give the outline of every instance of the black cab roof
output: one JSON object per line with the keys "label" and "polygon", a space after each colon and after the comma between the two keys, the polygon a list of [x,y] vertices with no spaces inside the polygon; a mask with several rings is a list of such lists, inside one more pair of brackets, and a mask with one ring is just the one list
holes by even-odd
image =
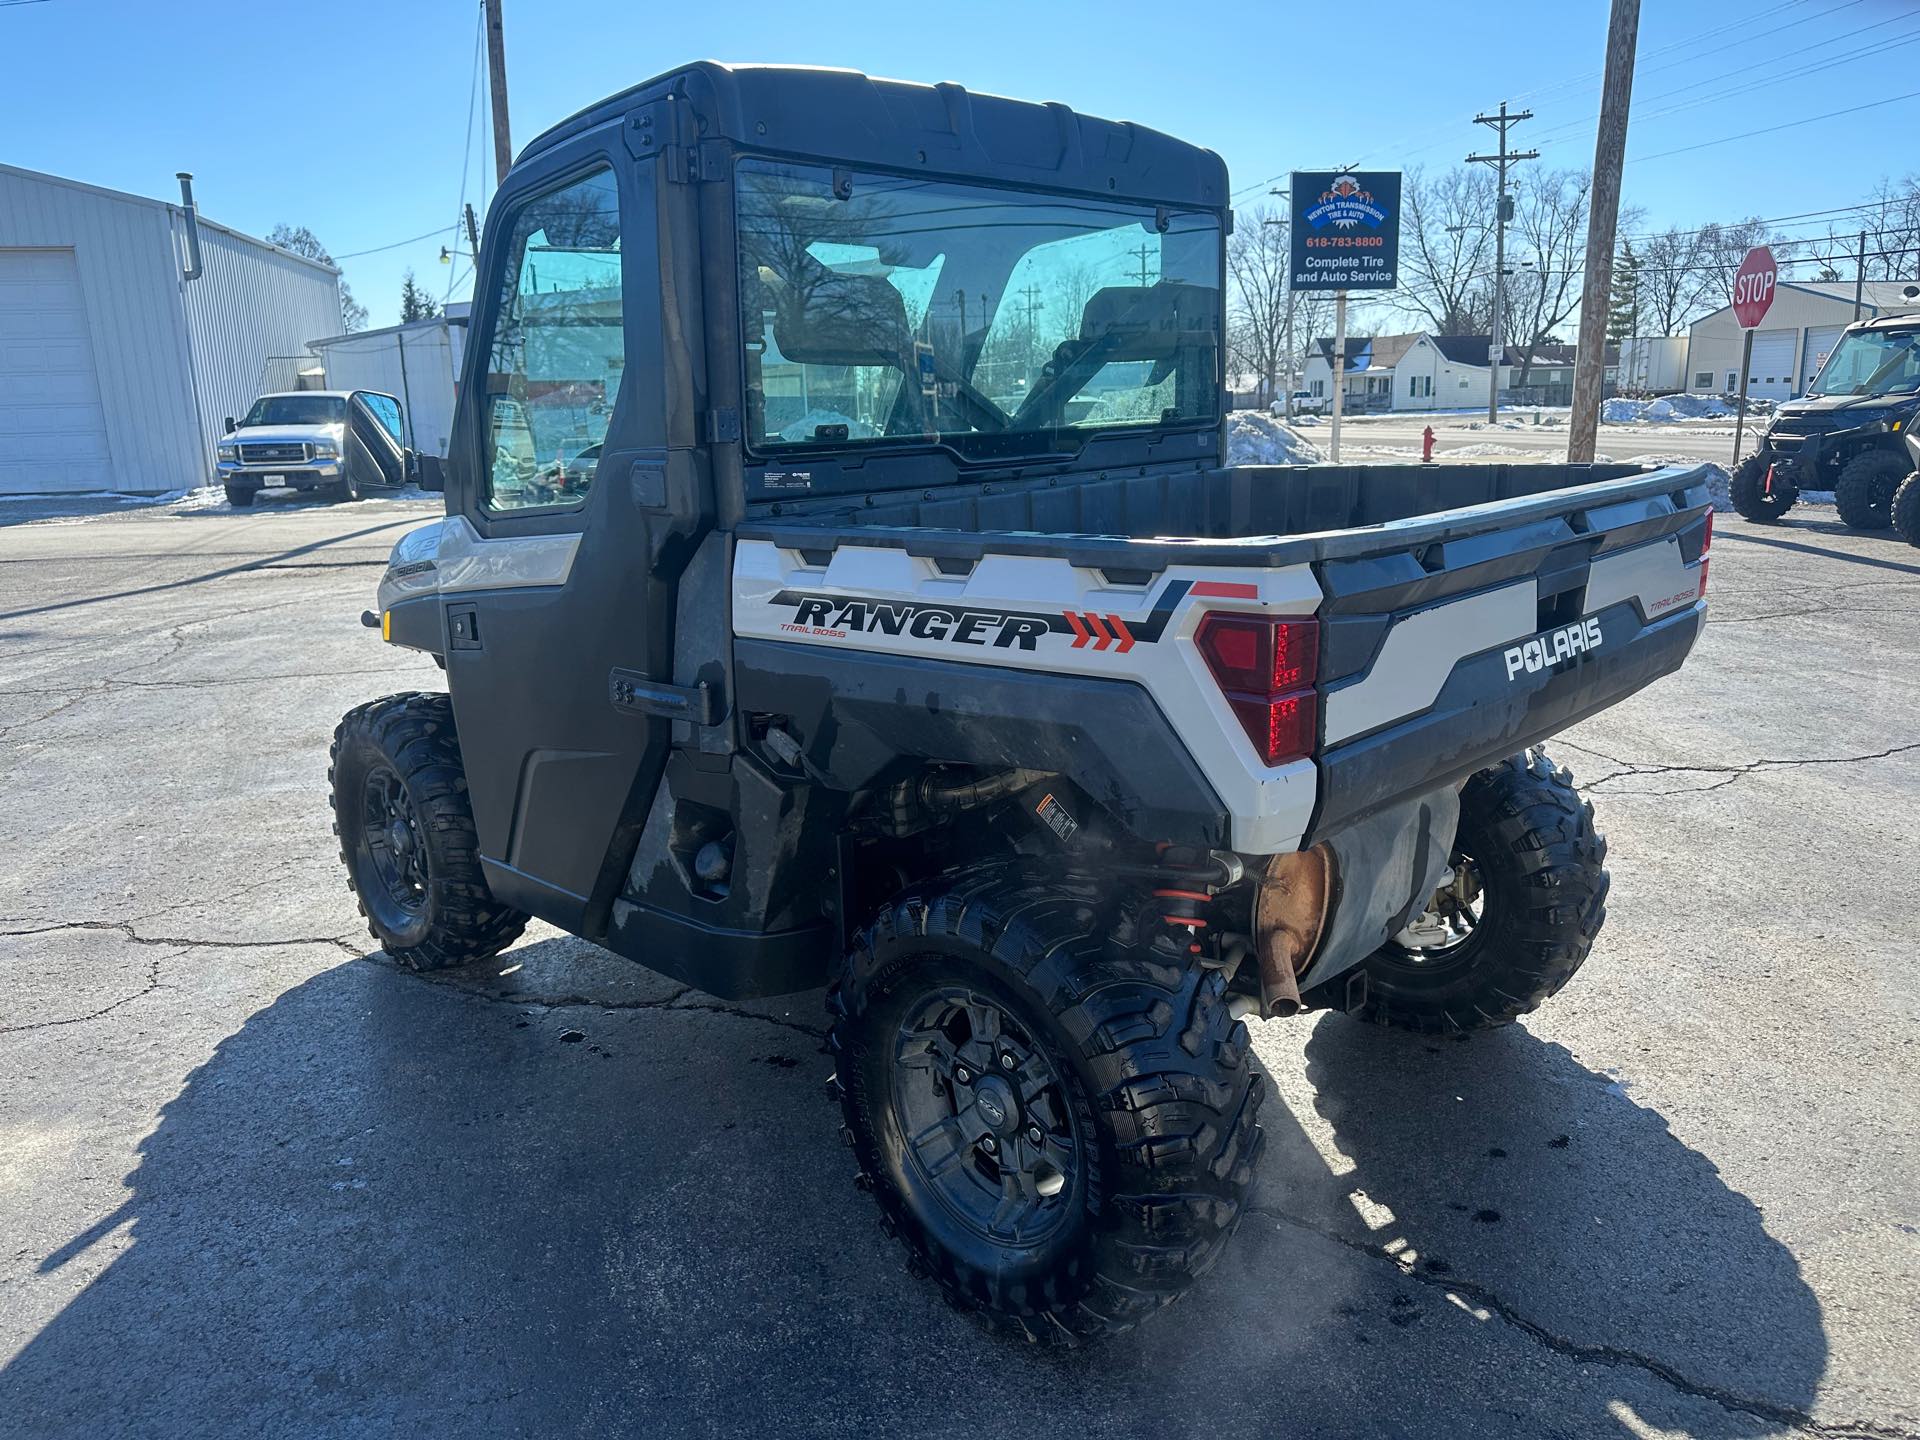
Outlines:
{"label": "black cab roof", "polygon": [[852,70],[776,65],[733,65],[703,60],[674,69],[600,101],[542,133],[521,152],[517,165],[593,128],[618,121],[634,129],[628,148],[645,153],[638,135],[670,135],[674,144],[724,140],[741,149],[821,159],[905,173],[928,172],[1045,189],[1108,195],[1193,208],[1224,209],[1229,201],[1226,167],[1217,154],[1136,124],[1081,115],[1062,104],[1025,102],[966,90],[960,86],[876,79]]}

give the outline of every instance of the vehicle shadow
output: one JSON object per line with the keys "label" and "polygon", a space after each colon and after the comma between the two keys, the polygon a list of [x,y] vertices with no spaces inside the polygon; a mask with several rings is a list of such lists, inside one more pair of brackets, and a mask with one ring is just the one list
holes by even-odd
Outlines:
{"label": "vehicle shadow", "polygon": [[[1745,544],[1751,544],[1907,574],[1920,575],[1920,564],[1787,539],[1778,534],[1760,534],[1751,529],[1721,527],[1714,538]],[[1868,536],[1888,542],[1890,552],[1899,556],[1911,556],[1917,553],[1893,532],[1865,532],[1833,522],[1797,522],[1787,519],[1774,528],[1804,535],[1837,535]]]}
{"label": "vehicle shadow", "polygon": [[1658,1112],[1633,1100],[1622,1082],[1581,1065],[1567,1049],[1517,1026],[1471,1036],[1418,1037],[1329,1015],[1318,1020],[1304,1048],[1312,1117],[1262,1114],[1274,1146],[1265,1171],[1262,1208],[1354,1249],[1391,1260],[1423,1293],[1393,1299],[1391,1314],[1353,1314],[1355,1333],[1383,1337],[1377,1322],[1414,1328],[1438,1306],[1473,1312],[1514,1328],[1541,1355],[1604,1366],[1629,1381],[1640,1421],[1693,1434],[1747,1435],[1807,1423],[1830,1350],[1819,1304],[1792,1254],[1766,1231],[1759,1208],[1727,1185],[1714,1163],[1679,1139]]}
{"label": "vehicle shadow", "polygon": [[[117,1209],[43,1255],[26,1252],[14,1310],[70,1273],[93,1274],[0,1371],[0,1410],[8,1436],[297,1435],[999,1433],[1026,1415],[1063,1434],[1325,1433],[1626,1434],[1606,1404],[1650,1387],[1630,1360],[1583,1364],[1580,1345],[1658,1354],[1683,1375],[1794,1411],[1808,1406],[1826,1357],[1817,1305],[1752,1206],[1648,1112],[1554,1047],[1517,1030],[1466,1046],[1425,1046],[1327,1018],[1306,1045],[1317,1115],[1297,1117],[1270,1098],[1263,1197],[1219,1267],[1175,1313],[1113,1343],[1060,1356],[988,1335],[909,1276],[853,1183],[817,1035],[818,996],[736,1007],[663,983],[617,985],[568,938],[523,945],[494,967],[417,978],[378,960],[344,962],[281,994],[221,1041],[157,1117]],[[1636,1399],[1637,1414],[1728,1437],[1761,1433],[1764,1421],[1659,1384],[1676,1412]],[[1471,1312],[1494,1296],[1572,1350]],[[1391,1234],[1422,1252],[1410,1279],[1374,1250]],[[1393,1212],[1390,1228],[1370,1229],[1347,1194],[1356,1187]],[[1334,1175],[1326,1135],[1355,1169]]]}

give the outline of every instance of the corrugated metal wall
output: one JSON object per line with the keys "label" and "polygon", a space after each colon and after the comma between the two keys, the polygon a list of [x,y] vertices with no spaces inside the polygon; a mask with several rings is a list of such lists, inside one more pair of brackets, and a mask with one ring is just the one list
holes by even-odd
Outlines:
{"label": "corrugated metal wall", "polygon": [[[240,236],[203,219],[199,227],[205,274],[198,280],[184,284],[185,311],[200,395],[200,410],[208,447],[204,464],[210,476],[213,459],[210,446],[221,436],[224,416],[240,416],[269,382],[269,357],[301,354],[310,338],[337,332],[340,322],[338,276],[333,272]],[[173,213],[174,228],[184,254],[185,216]]]}
{"label": "corrugated metal wall", "polygon": [[186,326],[179,300],[179,271],[165,206],[0,167],[0,247],[72,248],[78,269],[108,435],[109,461],[95,488],[154,493],[200,485],[208,480],[193,405]]}
{"label": "corrugated metal wall", "polygon": [[309,339],[339,330],[338,275],[204,220],[200,227],[205,274],[193,283],[182,282],[185,218],[173,205],[0,165],[0,247],[74,251],[107,431],[109,458],[86,487],[156,494],[211,482],[213,451],[225,414],[240,415],[261,388],[269,356],[302,354]]}
{"label": "corrugated metal wall", "polygon": [[[317,347],[326,367],[328,389],[370,389],[399,397],[407,407],[410,444],[419,452],[446,457],[452,431],[456,380],[464,326],[453,326],[443,319],[367,334],[332,338]],[[404,342],[405,368],[402,372],[401,347]]]}

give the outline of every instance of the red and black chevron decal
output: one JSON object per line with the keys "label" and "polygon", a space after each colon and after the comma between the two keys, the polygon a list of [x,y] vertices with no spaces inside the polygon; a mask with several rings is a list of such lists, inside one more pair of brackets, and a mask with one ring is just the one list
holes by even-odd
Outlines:
{"label": "red and black chevron decal", "polygon": [[839,639],[858,631],[1004,649],[1035,650],[1041,636],[1054,633],[1073,635],[1071,647],[1122,656],[1140,643],[1158,643],[1177,605],[1191,587],[1191,582],[1176,579],[1164,586],[1147,616],[1132,622],[1114,613],[1073,611],[1043,613],[984,606],[909,600],[893,600],[782,589],[768,603],[793,609],[794,617],[780,628],[800,634]]}

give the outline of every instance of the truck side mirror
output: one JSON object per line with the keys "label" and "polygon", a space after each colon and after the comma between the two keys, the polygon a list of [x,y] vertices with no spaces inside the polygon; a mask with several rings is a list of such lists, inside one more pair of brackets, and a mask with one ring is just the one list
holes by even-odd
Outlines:
{"label": "truck side mirror", "polygon": [[237,428],[236,423],[233,417],[227,416],[224,420],[225,433],[232,434]]}

